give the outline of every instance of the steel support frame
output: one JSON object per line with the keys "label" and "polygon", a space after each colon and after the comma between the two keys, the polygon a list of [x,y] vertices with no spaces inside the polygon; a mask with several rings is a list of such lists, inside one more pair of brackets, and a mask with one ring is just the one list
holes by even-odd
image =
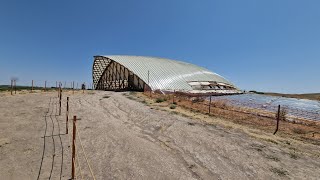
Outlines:
{"label": "steel support frame", "polygon": [[[97,56],[96,58],[95,56],[95,61],[93,69],[93,80],[94,78],[95,89],[100,90],[124,90],[143,91],[146,86],[145,82],[132,72],[124,66],[110,59],[103,57]],[[98,65],[95,63],[100,63],[103,65]],[[100,76],[100,79],[99,77],[96,76]],[[97,82],[98,77],[99,79]]]}

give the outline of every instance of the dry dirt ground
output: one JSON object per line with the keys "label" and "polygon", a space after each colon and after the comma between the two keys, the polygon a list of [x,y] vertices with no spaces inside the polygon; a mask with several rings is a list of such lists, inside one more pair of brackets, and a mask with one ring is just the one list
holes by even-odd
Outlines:
{"label": "dry dirt ground", "polygon": [[[70,97],[70,117],[77,114],[77,127],[80,137],[76,138],[77,150],[77,168],[76,174],[78,179],[93,179],[86,161],[87,158],[96,179],[320,179],[320,158],[318,152],[319,146],[288,140],[283,144],[262,140],[251,135],[240,129],[227,127],[218,123],[206,123],[195,118],[181,116],[164,109],[153,107],[151,103],[147,103],[132,96],[128,93],[91,91],[84,94],[77,92],[74,96],[71,92],[63,94],[63,102],[62,115],[59,116],[57,92],[45,93],[25,93],[12,96],[0,93],[0,179],[71,179],[71,144],[70,135],[72,130],[71,121],[69,125],[69,135],[65,134],[66,95]],[[80,138],[83,145],[85,154],[82,152]]]}

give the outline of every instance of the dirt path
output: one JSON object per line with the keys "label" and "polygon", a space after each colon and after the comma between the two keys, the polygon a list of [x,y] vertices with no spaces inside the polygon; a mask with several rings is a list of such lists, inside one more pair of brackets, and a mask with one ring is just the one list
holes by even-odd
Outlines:
{"label": "dirt path", "polygon": [[61,127],[63,123],[62,116],[58,117],[58,99],[51,93],[49,94],[35,94],[17,95],[13,97],[8,96],[0,97],[0,123],[1,128],[0,137],[0,150],[1,156],[0,160],[1,172],[0,170],[1,177],[0,179],[67,179],[69,176],[70,159],[66,153],[66,149],[68,148],[68,142]]}
{"label": "dirt path", "polygon": [[[320,179],[320,158],[303,154],[290,154],[288,150],[279,145],[258,140],[251,137],[239,130],[229,129],[216,125],[208,125],[192,119],[153,109],[142,103],[127,98],[122,93],[94,91],[95,93],[70,95],[70,117],[74,115],[78,116],[77,127],[88,159],[96,179],[292,179]],[[36,179],[40,171],[40,179],[61,179],[69,179],[71,171],[70,149],[69,145],[70,137],[64,134],[65,127],[64,116],[57,116],[57,101],[56,94],[50,93],[46,94],[30,94],[0,97],[0,125],[1,129],[0,136],[1,148],[0,173],[4,179]],[[77,150],[82,174],[77,168],[77,176],[86,179],[92,179],[78,139],[77,140]],[[64,108],[62,114],[66,113]]]}

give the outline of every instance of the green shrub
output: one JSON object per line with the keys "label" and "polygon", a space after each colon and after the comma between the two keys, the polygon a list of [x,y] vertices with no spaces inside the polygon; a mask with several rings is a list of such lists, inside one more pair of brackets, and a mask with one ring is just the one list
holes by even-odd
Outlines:
{"label": "green shrub", "polygon": [[159,103],[166,101],[162,98],[157,98],[155,102],[158,103]]}
{"label": "green shrub", "polygon": [[170,109],[175,109],[176,107],[176,105],[175,104],[171,104],[170,107]]}

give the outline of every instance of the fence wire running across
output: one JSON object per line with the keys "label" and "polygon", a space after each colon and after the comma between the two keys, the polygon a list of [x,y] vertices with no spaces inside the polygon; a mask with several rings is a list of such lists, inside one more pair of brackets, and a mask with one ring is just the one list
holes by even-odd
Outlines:
{"label": "fence wire running across", "polygon": [[[69,146],[72,147],[72,143],[74,138],[75,151],[74,165],[75,169],[75,179],[84,179],[84,166],[81,166],[81,158],[83,162],[84,161],[87,166],[90,173],[92,179],[94,180],[96,179],[91,165],[90,164],[87,153],[86,152],[83,143],[81,139],[81,135],[80,130],[77,130],[80,128],[78,123],[77,122],[77,118],[75,115],[74,118],[68,118],[69,120],[68,122],[67,120],[67,128],[70,129],[69,134],[68,132]],[[69,108],[73,108],[68,106],[66,109],[68,110],[66,113],[67,114],[67,118],[69,116]],[[75,124],[76,125],[72,127],[76,127],[75,129],[71,128],[73,123]],[[70,102],[69,99],[69,97],[67,97],[67,101]],[[74,130],[73,135],[72,134],[72,130],[73,132]],[[74,137],[73,136],[74,134],[76,136]],[[72,103],[73,105],[75,104],[73,103]],[[69,152],[72,153],[72,151]],[[80,149],[79,147],[80,145]]]}
{"label": "fence wire running across", "polygon": [[[286,111],[288,120],[300,119],[303,120],[313,120],[320,121],[320,106],[318,110],[316,109],[308,109],[305,107],[300,107],[300,108],[293,106],[295,105],[285,104],[281,103],[281,101],[277,100],[265,103],[254,102],[254,100],[250,99],[247,101],[231,99],[229,99],[222,97],[212,97],[213,101],[218,101],[216,100],[225,101],[228,106],[233,106],[237,108],[242,109],[254,111],[254,109],[256,109],[262,111],[273,113],[277,111],[278,105],[281,105]],[[280,104],[275,104],[278,103]]]}
{"label": "fence wire running across", "polygon": [[280,104],[281,108],[285,111],[286,120],[296,122],[305,120],[310,121],[320,121],[320,102],[308,100],[300,100],[291,98],[273,97],[245,94],[242,95],[214,96],[203,95],[199,96],[193,96],[177,92],[173,94],[162,95],[158,93],[144,92],[148,96],[153,96],[153,98],[162,98],[167,99],[173,102],[178,104],[183,105],[188,108],[206,113],[214,114],[214,112],[209,109],[219,109],[229,111],[241,112],[243,113],[270,118],[276,118],[276,113]]}

